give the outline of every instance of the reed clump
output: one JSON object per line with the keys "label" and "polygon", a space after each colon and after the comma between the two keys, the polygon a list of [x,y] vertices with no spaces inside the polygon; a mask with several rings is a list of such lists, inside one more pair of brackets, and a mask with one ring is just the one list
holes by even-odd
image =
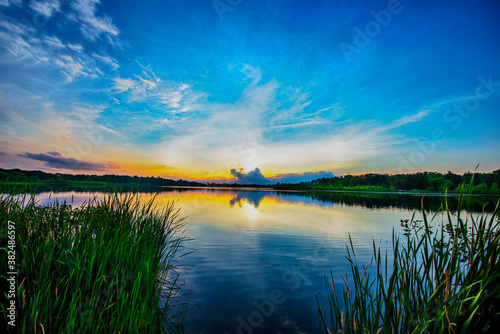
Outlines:
{"label": "reed clump", "polygon": [[[139,333],[182,332],[187,304],[178,298],[182,291],[179,277],[185,269],[178,260],[187,253],[183,243],[186,239],[183,230],[183,221],[173,203],[161,208],[154,206],[154,199],[142,204],[137,195],[112,194],[100,199],[95,198],[78,207],[57,203],[41,207],[31,196],[0,196],[0,214],[2,245],[7,245],[7,225],[9,220],[15,224],[16,277],[16,326],[6,329],[24,333]],[[7,248],[1,248],[2,258],[6,258]],[[1,303],[3,318],[6,314],[5,303]]]}
{"label": "reed clump", "polygon": [[403,236],[393,232],[392,246],[384,251],[380,245],[373,244],[373,257],[370,263],[358,263],[352,241],[347,247],[347,258],[350,263],[351,272],[342,277],[342,284],[336,284],[333,275],[326,279],[328,304],[324,307],[317,296],[320,330],[329,333],[472,333],[491,332],[500,328],[500,200],[492,213],[473,214],[467,209],[471,193],[466,199],[461,191],[457,211],[451,212],[445,203],[430,219],[422,208],[422,219],[416,219],[415,214],[410,219],[402,220]]}

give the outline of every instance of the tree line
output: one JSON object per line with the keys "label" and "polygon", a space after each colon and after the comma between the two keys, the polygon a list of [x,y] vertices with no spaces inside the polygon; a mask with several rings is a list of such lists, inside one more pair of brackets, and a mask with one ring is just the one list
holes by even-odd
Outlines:
{"label": "tree line", "polygon": [[121,185],[129,184],[159,186],[205,186],[205,184],[198,182],[182,180],[174,180],[157,177],[130,176],[124,175],[114,175],[110,174],[104,175],[69,174],[53,173],[48,173],[41,171],[31,171],[16,169],[8,170],[0,168],[0,182],[25,183],[39,183],[62,184],[74,183],[89,184],[100,184],[104,185],[108,184]]}
{"label": "tree line", "polygon": [[381,174],[371,173],[360,175],[347,175],[337,176],[330,178],[322,178],[307,182],[303,182],[296,184],[278,183],[274,188],[280,190],[339,190],[394,191],[415,191],[438,192],[450,191],[451,192],[459,192],[463,184],[465,191],[469,191],[469,184],[474,176],[472,190],[475,193],[500,193],[500,169],[489,173],[474,173],[468,172],[461,175],[453,173],[449,171],[445,174],[437,172],[420,172],[412,174]]}
{"label": "tree line", "polygon": [[[469,191],[469,184],[474,176],[472,192],[477,193],[500,193],[500,168],[490,173],[474,173],[468,172],[461,175],[449,171],[445,174],[437,172],[420,172],[412,174],[383,174],[371,173],[359,175],[343,175],[330,178],[319,178],[309,182],[291,183],[278,183],[271,187],[277,190],[347,190],[370,191],[402,191],[451,192],[459,192],[463,184],[466,192]],[[57,184],[106,185],[172,186],[215,187],[264,187],[260,185],[244,185],[232,183],[205,183],[183,180],[175,180],[158,177],[133,176],[108,174],[100,175],[48,173],[41,171],[31,171],[16,169],[7,170],[0,168],[0,182],[5,183]]]}

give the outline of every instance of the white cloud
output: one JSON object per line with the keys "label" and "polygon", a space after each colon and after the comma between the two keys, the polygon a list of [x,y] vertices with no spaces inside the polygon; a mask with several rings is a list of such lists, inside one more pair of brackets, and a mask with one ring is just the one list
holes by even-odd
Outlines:
{"label": "white cloud", "polygon": [[431,111],[432,110],[422,110],[418,112],[418,113],[410,115],[406,115],[400,118],[395,120],[389,124],[380,128],[381,132],[382,130],[384,131],[397,128],[404,125],[411,123],[417,122],[428,116]]}
{"label": "white cloud", "polygon": [[114,81],[115,81],[115,85],[114,87],[117,91],[118,93],[122,93],[130,90],[134,90],[138,82],[134,80],[130,79],[115,78]]}
{"label": "white cloud", "polygon": [[317,111],[318,114],[326,112],[328,112],[328,118],[334,120],[332,119],[337,119],[341,117],[345,114],[345,110],[340,103],[337,102],[328,107],[321,109]]}
{"label": "white cloud", "polygon": [[312,125],[324,124],[328,123],[326,121],[306,120],[305,121],[288,124],[275,126],[272,128],[276,129],[295,128]]}
{"label": "white cloud", "polygon": [[94,40],[102,34],[100,33],[105,33],[109,34],[113,36],[118,36],[119,32],[109,16],[105,15],[100,17],[96,16],[97,10],[97,6],[100,2],[100,0],[77,0],[71,3],[71,7],[78,13],[77,17],[83,24],[81,28],[82,31],[87,38]]}
{"label": "white cloud", "polygon": [[61,70],[61,68],[69,83],[78,77],[98,78],[104,75],[100,68],[103,65],[110,66],[115,70],[119,67],[118,62],[106,54],[97,55],[97,54],[88,55],[80,44],[65,43],[61,38],[55,35],[46,35],[20,23],[14,22],[8,19],[0,20],[0,42],[8,52],[2,55],[3,61],[13,64],[16,63],[22,66],[34,66],[40,64],[44,66],[51,66]]}
{"label": "white cloud", "polygon": [[65,55],[56,60],[55,63],[66,70],[65,73],[69,82],[73,81],[74,78],[80,76],[87,76],[90,74],[84,70],[86,69],[86,65],[79,60],[74,60],[71,56]]}
{"label": "white cloud", "polygon": [[60,39],[55,36],[45,36],[44,41],[54,47],[59,48],[65,48],[65,46],[61,41]]}
{"label": "white cloud", "polygon": [[13,4],[16,5],[20,5],[22,4],[22,0],[0,0],[0,5],[6,6],[13,5]]}
{"label": "white cloud", "polygon": [[73,44],[69,43],[68,42],[67,47],[70,49],[76,52],[82,51],[83,49],[83,47],[82,46],[78,44]]}
{"label": "white cloud", "polygon": [[8,51],[14,56],[16,61],[21,61],[27,58],[35,59],[34,55],[32,52],[32,46],[25,40],[20,36],[9,36],[8,38],[10,39],[5,46]]}
{"label": "white cloud", "polygon": [[60,12],[60,4],[58,0],[52,0],[40,1],[32,0],[30,6],[31,9],[46,16],[47,17],[51,17],[54,13],[59,12]]}
{"label": "white cloud", "polygon": [[120,93],[129,92],[129,100],[134,101],[138,101],[145,100],[154,96],[161,81],[162,80],[155,75],[150,66],[143,66],[140,62],[136,60],[137,64],[142,68],[142,75],[135,75],[136,79],[128,78],[129,79],[121,78],[114,78],[115,83],[114,88],[116,91],[116,93]]}
{"label": "white cloud", "polygon": [[88,22],[92,24],[95,27],[105,32],[109,33],[113,35],[118,35],[118,31],[114,25],[113,24],[111,18],[110,18],[106,16],[102,18],[92,17],[91,19],[90,17]]}
{"label": "white cloud", "polygon": [[392,123],[397,126],[401,126],[407,124],[420,121],[428,115],[429,115],[430,111],[431,110],[422,110],[417,113],[418,114],[408,115],[403,117]]}
{"label": "white cloud", "polygon": [[[189,86],[184,84],[181,85],[181,86],[176,89],[168,89],[164,90],[157,95],[161,102],[162,103],[166,105],[168,107],[174,109],[181,109],[181,103],[180,103],[184,96],[188,93],[187,90]],[[183,108],[185,109],[184,111],[190,110]]]}
{"label": "white cloud", "polygon": [[260,81],[262,76],[260,68],[251,66],[251,65],[246,64],[242,64],[243,66],[241,70],[245,75],[246,76],[246,80],[250,80],[252,84],[256,84]]}
{"label": "white cloud", "polygon": [[161,80],[154,78],[156,79],[145,79],[140,76],[136,75],[136,79],[137,77],[147,88],[152,90],[156,89],[158,84],[160,81]]}
{"label": "white cloud", "polygon": [[265,149],[262,151],[260,159],[263,165],[271,166],[276,168],[280,165],[285,165],[292,166],[296,170],[305,170],[318,167],[332,169],[347,165],[361,160],[380,155],[386,152],[396,141],[395,137],[387,133],[382,133],[376,129],[371,129],[363,125],[352,126],[352,125],[340,129],[331,134],[326,135],[319,138],[303,142],[271,143],[266,144]]}
{"label": "white cloud", "polygon": [[129,78],[115,78],[114,91],[119,94],[127,92],[129,101],[146,101],[152,104],[158,104],[159,107],[165,106],[170,112],[186,112],[192,110],[196,101],[200,97],[189,90],[191,86],[185,83],[181,83],[173,87],[172,84],[166,85],[156,75],[150,66],[145,66],[137,61],[142,69],[142,75],[135,75],[135,79]]}
{"label": "white cloud", "polygon": [[10,22],[6,20],[2,19],[1,21],[0,19],[0,27],[5,28],[3,29],[7,30],[13,34],[18,35],[26,35],[26,34],[34,32],[34,29],[23,24],[15,22]]}
{"label": "white cloud", "polygon": [[119,64],[115,60],[108,56],[103,56],[95,54],[93,54],[93,57],[97,59],[98,59],[104,63],[108,64],[109,65],[115,69],[117,69],[119,68]]}

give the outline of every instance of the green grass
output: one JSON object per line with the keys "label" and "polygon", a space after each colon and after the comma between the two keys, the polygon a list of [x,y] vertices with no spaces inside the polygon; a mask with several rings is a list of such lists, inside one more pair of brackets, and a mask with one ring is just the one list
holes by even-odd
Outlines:
{"label": "green grass", "polygon": [[[182,232],[183,224],[173,203],[161,209],[154,207],[153,200],[142,205],[137,196],[113,194],[101,199],[96,199],[76,208],[62,204],[55,204],[42,207],[37,205],[33,197],[0,197],[0,214],[2,246],[2,258],[7,258],[7,221],[15,222],[16,242],[15,246],[17,269],[16,332],[29,333],[139,333],[181,332],[184,324],[187,303],[180,301],[179,294],[183,293],[179,277],[185,268],[178,261],[187,252],[183,245],[186,238]],[[2,276],[6,273],[6,261],[2,261]],[[2,317],[6,317],[5,306],[2,302]]]}
{"label": "green grass", "polygon": [[393,233],[392,247],[385,251],[373,242],[373,259],[368,263],[357,262],[352,240],[347,247],[347,257],[351,267],[351,272],[342,277],[341,283],[332,274],[325,280],[327,287],[327,306],[323,305],[317,295],[320,332],[331,333],[471,333],[492,332],[500,327],[500,201],[492,214],[473,214],[468,211],[469,196],[466,200],[462,191],[459,200],[459,208],[452,213],[445,203],[441,209],[429,219],[423,209],[421,220],[416,219],[414,214],[411,219],[401,221],[404,232],[403,236]]}

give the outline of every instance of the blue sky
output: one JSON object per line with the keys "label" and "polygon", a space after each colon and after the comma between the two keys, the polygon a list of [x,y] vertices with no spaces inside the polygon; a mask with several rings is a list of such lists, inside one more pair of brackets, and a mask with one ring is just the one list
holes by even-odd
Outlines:
{"label": "blue sky", "polygon": [[0,168],[40,169],[51,172],[137,174],[201,180],[240,180],[296,181],[342,173],[441,171],[466,172],[479,164],[482,172],[499,168],[500,46],[500,4],[496,1],[260,1],[241,0],[199,1],[0,0]]}

